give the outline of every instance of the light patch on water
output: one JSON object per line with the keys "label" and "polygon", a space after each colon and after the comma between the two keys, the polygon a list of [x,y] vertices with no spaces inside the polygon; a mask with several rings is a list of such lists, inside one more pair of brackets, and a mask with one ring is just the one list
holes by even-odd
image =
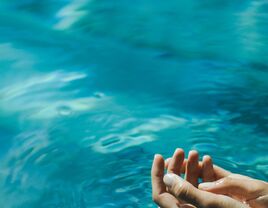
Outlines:
{"label": "light patch on water", "polygon": [[30,92],[43,85],[44,86],[49,85],[46,87],[51,87],[52,84],[54,88],[63,86],[65,83],[77,80],[86,78],[87,74],[80,72],[65,72],[62,70],[57,70],[53,72],[48,74],[36,76],[31,77],[26,80],[21,80],[20,82],[16,82],[15,84],[8,85],[0,90],[0,94],[2,98],[6,100],[10,100],[18,97]]}
{"label": "light patch on water", "polygon": [[11,43],[2,43],[4,44],[0,44],[0,61],[8,61],[12,62],[12,67],[16,68],[20,68],[22,66],[26,68],[32,68],[32,67],[34,63],[35,57],[31,54],[19,49],[14,48]]}
{"label": "light patch on water", "polygon": [[[103,137],[93,145],[93,149],[98,152],[102,153],[106,153],[117,152],[129,147],[139,145],[143,143],[154,141],[157,137],[156,133],[168,129],[177,128],[186,124],[187,120],[186,119],[168,115],[162,115],[158,118],[146,119],[142,124],[131,129],[125,132],[116,134],[111,134]],[[121,121],[119,126],[126,124],[133,121],[133,118],[125,121]],[[141,135],[143,136],[136,136]]]}
{"label": "light patch on water", "polygon": [[56,15],[59,19],[60,19],[58,23],[54,25],[54,28],[58,30],[64,30],[70,28],[73,24],[79,20],[84,16],[88,14],[88,11],[82,11],[79,9],[85,5],[89,4],[91,0],[74,0],[69,4],[62,8]]}
{"label": "light patch on water", "polygon": [[[100,100],[94,97],[87,97],[89,98],[84,98],[67,100],[63,100],[55,102],[42,102],[42,106],[40,111],[36,113],[31,115],[30,118],[37,119],[50,119],[56,117],[60,114],[60,115],[65,114],[67,113],[68,115],[72,112],[83,112],[92,110],[101,105],[101,102],[105,101],[104,100]],[[60,110],[63,106],[68,106],[68,112]],[[36,106],[31,106],[32,109],[36,108],[34,107]]]}
{"label": "light patch on water", "polygon": [[68,92],[61,91],[62,88],[70,84],[70,82],[83,79],[87,77],[87,74],[83,72],[66,72],[62,70],[58,70],[56,71],[42,75],[36,75],[24,80],[17,81],[13,84],[5,85],[0,91],[0,110],[6,113],[21,113],[31,119],[50,119],[62,115],[69,115],[73,112],[79,112],[88,111],[97,107],[101,106],[102,102],[105,101],[110,100],[110,98],[99,92],[100,96],[93,95],[88,97],[80,97],[74,98],[70,96],[66,97]]}
{"label": "light patch on water", "polygon": [[128,133],[133,134],[140,134],[144,132],[156,132],[170,128],[174,128],[178,126],[183,125],[187,122],[187,120],[183,118],[179,118],[174,116],[165,115],[158,118],[156,118],[149,120],[145,123],[133,129]]}
{"label": "light patch on water", "polygon": [[66,74],[60,79],[64,82],[69,82],[77,80],[83,79],[87,77],[87,74],[86,73],[76,72],[72,72],[70,73],[66,73],[68,74],[64,73]]}
{"label": "light patch on water", "polygon": [[[34,101],[30,103],[24,103],[24,105],[20,105],[21,101],[19,102],[6,103],[3,107],[3,104],[0,108],[4,109],[5,112],[30,112],[28,116],[28,118],[33,119],[51,119],[59,116],[60,115],[65,115],[63,116],[69,115],[73,112],[79,113],[80,112],[88,111],[96,108],[96,107],[101,105],[102,99],[101,101],[98,99],[93,97],[90,97],[86,98],[75,99],[65,100],[61,100],[55,101],[51,100]],[[68,111],[62,111],[62,106],[64,106],[64,108],[68,108]]]}
{"label": "light patch on water", "polygon": [[249,6],[248,9],[243,12],[239,14],[238,24],[238,28],[240,28],[240,33],[242,32],[241,38],[240,40],[243,46],[245,51],[252,52],[258,52],[258,50],[263,47],[259,47],[261,42],[262,34],[258,32],[258,23],[260,15],[265,16],[267,15],[259,12],[259,9],[267,4],[267,2],[265,1],[252,1]]}

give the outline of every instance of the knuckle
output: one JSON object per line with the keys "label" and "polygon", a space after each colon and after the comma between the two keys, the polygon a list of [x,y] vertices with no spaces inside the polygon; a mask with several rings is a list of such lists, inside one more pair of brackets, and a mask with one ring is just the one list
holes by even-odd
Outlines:
{"label": "knuckle", "polygon": [[224,182],[227,183],[229,183],[233,181],[233,178],[230,176],[228,176],[224,178]]}
{"label": "knuckle", "polygon": [[190,187],[186,184],[180,184],[182,185],[178,185],[174,187],[174,193],[176,197],[177,195],[177,198],[184,200],[188,200],[194,197],[192,195],[190,192]]}
{"label": "knuckle", "polygon": [[[207,199],[200,201],[200,196],[196,193],[194,193],[192,189],[195,188],[188,184],[182,184],[181,186],[177,186],[175,190],[176,195],[179,200],[186,201],[186,202],[197,206],[197,207],[204,208],[215,208],[213,204],[213,200],[211,203],[211,206]],[[206,203],[207,201],[208,203]]]}
{"label": "knuckle", "polygon": [[228,176],[222,180],[222,182],[223,184],[228,186],[231,185],[232,185],[234,179],[231,177]]}
{"label": "knuckle", "polygon": [[172,187],[174,195],[175,193],[175,196],[180,197],[184,194],[185,190],[185,188],[183,184],[181,185],[174,185],[176,186]]}

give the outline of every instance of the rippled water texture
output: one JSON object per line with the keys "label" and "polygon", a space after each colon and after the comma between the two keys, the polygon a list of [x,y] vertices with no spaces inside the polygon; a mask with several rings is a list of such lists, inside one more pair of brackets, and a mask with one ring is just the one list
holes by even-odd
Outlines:
{"label": "rippled water texture", "polygon": [[0,9],[0,203],[3,208],[135,208],[154,207],[151,201],[150,168],[154,152],[168,157],[176,147],[199,150],[201,155],[208,154],[212,155],[216,163],[230,170],[265,180],[268,180],[268,60],[268,2],[264,0],[247,1],[247,0],[202,1],[184,0],[177,1],[143,0],[1,0]]}

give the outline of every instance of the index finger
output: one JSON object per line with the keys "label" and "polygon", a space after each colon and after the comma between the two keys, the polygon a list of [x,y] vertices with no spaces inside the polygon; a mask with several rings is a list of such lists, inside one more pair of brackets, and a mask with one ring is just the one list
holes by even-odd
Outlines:
{"label": "index finger", "polygon": [[154,159],[151,171],[152,185],[153,196],[157,196],[162,193],[166,192],[166,187],[163,181],[164,173],[164,160],[162,156],[158,154],[157,153],[154,157]]}

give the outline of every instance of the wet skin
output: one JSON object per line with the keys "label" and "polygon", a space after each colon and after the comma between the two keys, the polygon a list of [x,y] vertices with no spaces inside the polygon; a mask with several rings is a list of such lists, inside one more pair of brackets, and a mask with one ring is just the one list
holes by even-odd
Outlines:
{"label": "wet skin", "polygon": [[[185,152],[181,149],[176,149],[172,157],[164,160],[162,156],[157,154],[154,159],[151,172],[152,180],[152,196],[154,201],[162,208],[175,208],[180,207],[187,208],[191,208],[195,207],[199,208],[225,208],[229,207],[238,208],[248,207],[257,208],[261,208],[268,207],[268,185],[266,182],[257,180],[244,176],[232,173],[214,165],[210,156],[204,156],[200,162],[199,159],[198,151],[190,151],[188,155],[188,159],[185,159]],[[185,175],[184,179],[180,177],[181,173]],[[164,170],[166,169],[168,174],[165,175]],[[202,182],[198,184],[200,178]]]}

